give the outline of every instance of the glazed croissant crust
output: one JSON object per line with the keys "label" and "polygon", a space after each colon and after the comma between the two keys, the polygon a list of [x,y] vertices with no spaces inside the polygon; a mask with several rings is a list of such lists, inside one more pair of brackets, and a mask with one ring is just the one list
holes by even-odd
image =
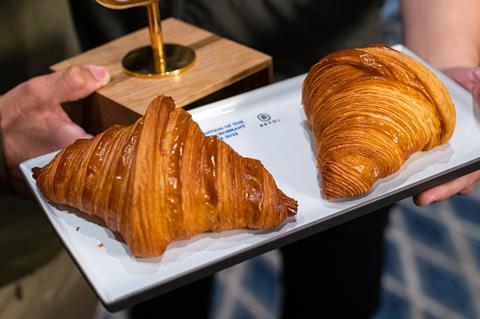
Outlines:
{"label": "glazed croissant crust", "polygon": [[437,77],[419,62],[395,50],[381,46],[339,51],[326,56],[311,68],[303,85],[303,104],[309,125],[314,134],[318,153],[317,160],[322,179],[322,189],[327,198],[346,198],[361,195],[370,191],[376,181],[397,171],[413,152],[429,150],[448,141],[452,134],[455,126],[455,109],[447,90]]}
{"label": "glazed croissant crust", "polygon": [[122,235],[133,255],[140,257],[158,256],[163,253],[169,243],[175,240],[187,239],[196,234],[209,231],[219,231],[241,228],[261,229],[275,227],[283,223],[287,217],[296,213],[297,203],[277,188],[274,179],[258,160],[241,157],[230,146],[214,137],[206,137],[188,113],[182,109],[175,109],[173,100],[168,97],[159,97],[152,101],[145,115],[130,127],[114,126],[90,140],[79,140],[59,153],[46,167],[34,169],[34,177],[41,192],[52,202],[71,206],[90,215],[100,217],[109,229]]}

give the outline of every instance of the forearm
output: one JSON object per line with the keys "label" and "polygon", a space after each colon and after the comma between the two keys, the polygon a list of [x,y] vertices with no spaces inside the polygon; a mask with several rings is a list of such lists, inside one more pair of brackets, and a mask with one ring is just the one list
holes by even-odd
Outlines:
{"label": "forearm", "polygon": [[442,69],[461,66],[466,67],[478,66],[480,61],[480,0],[437,0],[433,1],[427,0],[400,0],[403,17],[405,44],[436,67]]}

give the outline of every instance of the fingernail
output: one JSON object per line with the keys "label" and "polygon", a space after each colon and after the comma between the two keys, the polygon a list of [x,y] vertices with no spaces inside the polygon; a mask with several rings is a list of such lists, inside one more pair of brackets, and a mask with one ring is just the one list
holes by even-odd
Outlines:
{"label": "fingernail", "polygon": [[107,84],[110,80],[110,75],[108,71],[105,67],[101,66],[93,65],[88,65],[88,67],[93,76],[98,80],[100,84],[104,85]]}

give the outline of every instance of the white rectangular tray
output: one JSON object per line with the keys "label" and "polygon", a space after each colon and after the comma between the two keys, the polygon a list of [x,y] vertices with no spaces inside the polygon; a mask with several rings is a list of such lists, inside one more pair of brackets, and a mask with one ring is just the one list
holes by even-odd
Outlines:
{"label": "white rectangular tray", "polygon": [[[323,199],[318,181],[312,141],[301,104],[301,87],[304,75],[190,111],[194,118],[207,134],[218,134],[238,152],[244,156],[260,159],[274,177],[279,187],[288,195],[298,200],[299,208],[296,218],[279,229],[268,232],[258,232],[242,230],[198,235],[187,241],[181,241],[171,244],[163,256],[147,260],[138,260],[133,257],[124,243],[117,240],[111,231],[76,215],[52,206],[37,189],[31,173],[33,167],[46,165],[55,154],[49,154],[26,161],[19,166],[41,206],[72,257],[106,307],[114,311],[152,297],[257,255],[303,238],[409,196],[434,185],[480,168],[480,126],[475,114],[471,95],[444,75],[434,70],[448,88],[457,108],[457,127],[449,144],[425,153],[414,154],[397,174],[379,182],[369,195],[353,200],[339,203],[329,202]],[[412,55],[407,49],[397,46],[400,50]]]}

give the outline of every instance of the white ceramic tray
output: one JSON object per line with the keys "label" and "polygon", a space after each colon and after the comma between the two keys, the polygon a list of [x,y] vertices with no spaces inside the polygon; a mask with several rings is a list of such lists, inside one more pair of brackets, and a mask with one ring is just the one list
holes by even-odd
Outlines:
{"label": "white ceramic tray", "polygon": [[[288,195],[298,200],[299,206],[297,218],[277,230],[258,232],[242,230],[198,235],[191,240],[172,243],[162,257],[145,260],[140,260],[133,257],[124,243],[117,240],[112,232],[107,229],[62,209],[52,206],[39,192],[31,175],[31,168],[48,164],[54,154],[49,154],[26,161],[19,166],[23,174],[50,221],[74,260],[107,308],[114,311],[152,297],[264,252],[280,247],[399,200],[444,181],[480,168],[480,124],[474,110],[471,95],[443,74],[436,72],[448,88],[457,108],[457,127],[450,143],[426,153],[414,154],[397,174],[379,182],[369,195],[353,200],[337,203],[329,202],[322,198],[315,163],[312,138],[306,127],[306,120],[301,104],[301,86],[304,75],[190,111],[206,134],[217,134],[242,155],[260,159],[274,177],[279,187]],[[400,46],[396,47],[402,51],[413,54]]]}

